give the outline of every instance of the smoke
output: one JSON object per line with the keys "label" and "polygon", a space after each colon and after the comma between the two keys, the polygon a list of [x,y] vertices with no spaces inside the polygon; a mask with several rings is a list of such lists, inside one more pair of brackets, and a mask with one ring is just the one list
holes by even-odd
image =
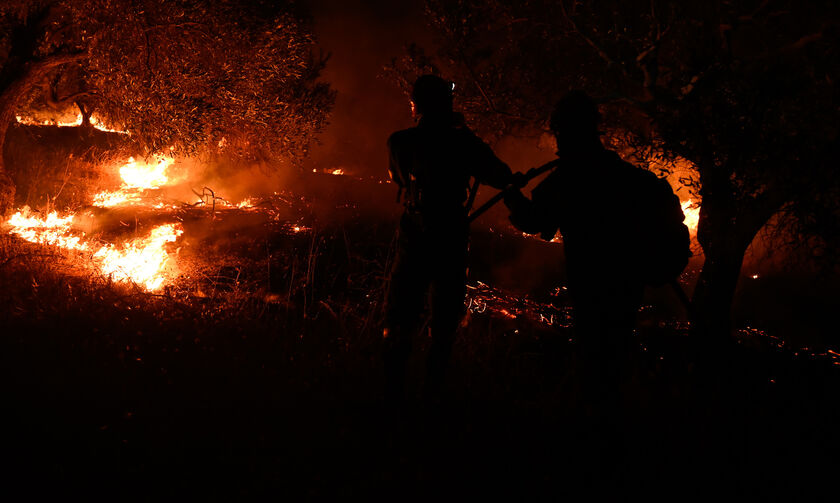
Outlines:
{"label": "smoke", "polygon": [[364,177],[387,178],[387,162],[386,141],[391,132],[413,126],[407,97],[393,84],[382,77],[383,67],[393,59],[402,55],[406,43],[417,41],[426,45],[432,43],[423,12],[423,0],[396,2],[382,0],[309,0],[314,20],[314,29],[320,47],[332,55],[323,73],[323,77],[337,92],[336,104],[330,119],[330,124],[319,138],[320,145],[314,146],[307,166],[311,169],[341,168],[347,173]]}
{"label": "smoke", "polygon": [[291,167],[270,165],[223,157],[210,158],[212,159],[190,158],[177,159],[168,172],[175,181],[166,188],[166,197],[183,202],[197,202],[202,195],[219,198],[230,204],[237,204],[248,198],[256,198],[265,197],[285,187],[289,178],[293,176]]}

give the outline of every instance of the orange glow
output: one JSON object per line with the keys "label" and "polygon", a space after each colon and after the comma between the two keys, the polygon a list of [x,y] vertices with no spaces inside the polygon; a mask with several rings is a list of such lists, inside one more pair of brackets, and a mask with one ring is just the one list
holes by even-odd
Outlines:
{"label": "orange glow", "polygon": [[253,199],[249,197],[243,200],[239,203],[236,206],[241,209],[250,208],[254,207],[254,203]]}
{"label": "orange glow", "polygon": [[699,220],[699,214],[700,210],[699,206],[693,204],[692,199],[688,199],[680,204],[685,215],[684,223],[688,228],[691,235],[696,237],[697,228]]}
{"label": "orange glow", "polygon": [[57,124],[60,127],[72,127],[79,126],[83,123],[83,118],[81,114],[78,114],[74,120],[68,121],[58,121]]}
{"label": "orange glow", "polygon": [[36,216],[32,216],[28,207],[24,207],[21,211],[14,214],[6,223],[12,227],[11,233],[18,236],[27,241],[40,244],[45,244],[65,249],[82,251],[88,249],[88,244],[82,241],[82,237],[71,235],[71,228],[74,215],[59,217],[56,211],[52,212],[45,218],[40,218]]}
{"label": "orange glow", "polygon": [[138,203],[144,190],[158,188],[171,182],[166,173],[167,169],[174,163],[174,158],[165,156],[157,156],[150,162],[138,162],[132,156],[118,169],[123,182],[122,186],[117,191],[103,191],[93,197],[93,205],[103,207],[111,207],[123,204]]}
{"label": "orange glow", "polygon": [[86,238],[84,232],[76,232],[72,227],[74,215],[60,216],[54,211],[44,218],[32,215],[27,206],[13,215],[6,223],[13,228],[9,232],[29,242],[54,246],[64,250],[82,251],[97,250],[92,256],[93,261],[101,272],[117,282],[135,283],[150,291],[159,289],[168,279],[167,270],[171,263],[171,257],[164,247],[175,240],[184,232],[178,224],[161,225],[153,228],[147,237],[134,239],[120,246],[108,245],[102,246]]}
{"label": "orange glow", "polygon": [[43,121],[39,121],[33,118],[29,117],[24,117],[17,114],[16,119],[18,123],[26,125],[33,125],[44,126],[55,125],[52,121],[45,120]]}
{"label": "orange glow", "polygon": [[175,241],[184,232],[180,227],[174,224],[168,224],[153,228],[148,237],[135,239],[120,246],[108,245],[102,247],[94,254],[94,258],[99,260],[102,273],[109,276],[113,280],[119,282],[133,282],[144,286],[147,290],[152,291],[159,289],[165,280],[164,272],[170,261],[170,257],[165,248],[167,244]]}
{"label": "orange glow", "polygon": [[95,116],[90,116],[90,124],[95,128],[101,131],[128,135],[131,134],[127,131],[120,130],[108,128],[102,121]]}
{"label": "orange glow", "polygon": [[126,188],[133,188],[144,189],[155,188],[167,183],[168,179],[166,175],[166,170],[175,160],[170,157],[157,157],[155,163],[145,163],[140,164],[131,156],[127,163],[119,169],[120,174]]}
{"label": "orange glow", "polygon": [[80,126],[83,121],[82,115],[77,113],[74,117],[72,114],[63,114],[62,119],[54,120],[47,119],[43,120],[38,120],[32,117],[17,115],[15,120],[19,123],[24,125],[47,126],[70,127]]}
{"label": "orange glow", "polygon": [[[51,119],[39,120],[29,116],[16,115],[16,121],[21,124],[31,126],[47,126],[70,127],[77,127],[82,125],[83,121],[83,116],[79,113],[74,114],[63,114],[62,119],[54,120]],[[126,131],[109,128],[102,123],[102,121],[95,116],[91,116],[89,120],[91,125],[95,128],[101,131],[122,134],[131,134]]]}
{"label": "orange glow", "polygon": [[138,202],[140,201],[139,197],[136,194],[130,195],[120,190],[116,191],[103,191],[93,197],[93,205],[101,207],[111,207],[123,204]]}

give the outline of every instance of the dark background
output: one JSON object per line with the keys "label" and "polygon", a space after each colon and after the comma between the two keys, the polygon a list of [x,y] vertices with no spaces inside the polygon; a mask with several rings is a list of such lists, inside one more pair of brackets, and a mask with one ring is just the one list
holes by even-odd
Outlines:
{"label": "dark background", "polygon": [[323,80],[329,82],[338,93],[330,124],[319,138],[321,144],[314,147],[307,165],[317,169],[342,168],[355,175],[382,177],[386,176],[387,164],[386,140],[393,131],[413,126],[408,99],[398,87],[383,76],[383,68],[392,58],[399,57],[407,43],[415,41],[425,45],[432,44],[432,36],[427,28],[421,1],[310,0],[312,14],[314,18],[314,31],[320,45],[331,57],[323,73]]}

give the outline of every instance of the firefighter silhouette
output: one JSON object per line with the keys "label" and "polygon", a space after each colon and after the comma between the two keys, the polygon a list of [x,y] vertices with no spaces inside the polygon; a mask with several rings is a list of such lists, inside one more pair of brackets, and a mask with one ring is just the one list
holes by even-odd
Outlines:
{"label": "firefighter silhouette", "polygon": [[412,111],[415,118],[420,117],[417,126],[393,133],[388,140],[391,179],[399,186],[398,199],[406,206],[399,225],[396,252],[386,296],[386,316],[384,333],[384,355],[387,400],[400,402],[404,399],[405,374],[413,338],[423,326],[426,303],[429,307],[429,327],[433,341],[427,359],[425,395],[436,397],[443,382],[457,328],[463,316],[468,247],[467,203],[470,192],[470,179],[499,188],[507,187],[512,177],[510,168],[495,156],[490,147],[465,126],[463,117],[452,109],[454,84],[436,76],[424,74],[415,81],[411,98]]}
{"label": "firefighter silhouette", "polygon": [[655,176],[624,161],[614,152],[603,147],[598,128],[600,117],[597,104],[583,91],[572,91],[560,100],[552,113],[550,126],[557,143],[558,167],[533,189],[530,201],[519,190],[509,191],[504,201],[511,211],[510,220],[518,229],[530,234],[539,234],[545,239],[552,239],[557,231],[561,233],[565,252],[568,287],[573,305],[575,329],[582,352],[584,371],[599,389],[596,394],[616,392],[616,382],[630,352],[636,313],[641,303],[644,284],[635,271],[633,230],[636,226],[627,205],[631,204],[632,187],[622,181],[635,179],[641,174]]}

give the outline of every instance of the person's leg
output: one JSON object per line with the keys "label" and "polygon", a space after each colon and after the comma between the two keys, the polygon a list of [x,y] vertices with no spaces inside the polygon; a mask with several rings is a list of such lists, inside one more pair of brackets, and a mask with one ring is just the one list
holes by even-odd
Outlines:
{"label": "person's leg", "polygon": [[459,249],[454,244],[447,259],[437,261],[430,289],[431,320],[430,325],[432,342],[427,360],[427,371],[425,387],[425,394],[432,399],[439,397],[445,378],[451,355],[456,333],[465,311],[464,301],[466,292],[466,245],[458,243]]}
{"label": "person's leg", "polygon": [[383,357],[385,376],[385,400],[396,405],[402,403],[404,396],[406,364],[411,350],[412,338],[420,328],[429,282],[427,269],[422,258],[422,250],[418,250],[402,235],[399,241],[386,295],[385,312],[385,327],[383,333]]}

